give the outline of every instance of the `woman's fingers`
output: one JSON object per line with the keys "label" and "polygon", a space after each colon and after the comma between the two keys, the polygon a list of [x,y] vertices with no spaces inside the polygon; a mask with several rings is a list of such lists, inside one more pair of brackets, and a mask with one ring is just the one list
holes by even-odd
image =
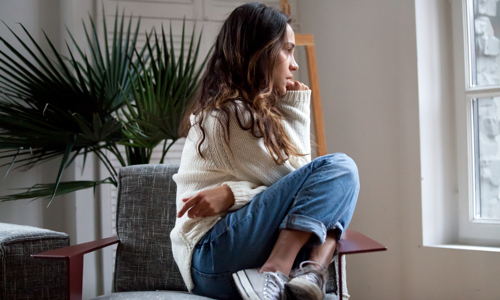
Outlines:
{"label": "woman's fingers", "polygon": [[178,219],[187,213],[188,217],[191,218],[206,216],[212,216],[225,211],[231,207],[234,203],[234,196],[229,186],[223,185],[204,190],[191,197],[183,198],[182,201],[184,204],[177,214]]}
{"label": "woman's fingers", "polygon": [[[207,205],[204,207],[200,207],[195,213],[194,211],[192,215],[190,215],[190,212],[194,209],[191,209],[188,213],[188,217],[192,218],[203,217],[214,215],[213,210]],[[196,206],[200,206],[202,205],[198,205]]]}
{"label": "woman's fingers", "polygon": [[299,82],[300,86],[299,90],[309,90],[309,87],[308,86],[304,84]]}
{"label": "woman's fingers", "polygon": [[[199,202],[200,198],[195,196],[195,197],[188,198],[188,200],[186,200],[184,205],[183,206],[179,211],[177,215],[178,218],[182,217],[188,210]],[[184,202],[184,199],[183,200]]]}
{"label": "woman's fingers", "polygon": [[202,199],[201,195],[197,195],[190,198],[185,198],[181,200],[185,203],[177,215],[178,218],[182,217],[187,211],[187,217],[192,218],[204,216],[209,212],[209,203],[206,201],[202,201]]}
{"label": "woman's fingers", "polygon": [[286,86],[287,90],[309,90],[309,87],[306,85],[300,82],[295,80],[287,79],[287,84]]}
{"label": "woman's fingers", "polygon": [[209,204],[204,201],[200,201],[194,205],[187,213],[189,218],[193,218],[203,216],[203,211],[207,209],[206,208],[208,205]]}
{"label": "woman's fingers", "polygon": [[300,82],[294,80],[288,79],[287,82],[288,83],[287,86],[287,90],[298,90],[300,86]]}

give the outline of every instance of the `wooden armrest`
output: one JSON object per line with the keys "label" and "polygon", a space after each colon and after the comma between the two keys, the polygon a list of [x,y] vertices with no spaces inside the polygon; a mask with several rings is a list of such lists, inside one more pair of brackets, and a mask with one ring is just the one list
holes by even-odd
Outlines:
{"label": "wooden armrest", "polygon": [[42,259],[64,259],[67,263],[67,268],[68,300],[82,300],[83,263],[83,258],[84,254],[94,251],[119,242],[119,238],[115,236],[113,237],[107,238],[96,241],[89,242],[53,250],[31,255],[33,258]]}
{"label": "wooden armrest", "polygon": [[388,249],[383,245],[354,230],[346,230],[342,236],[338,243],[337,251],[339,256],[347,254],[352,254],[369,252],[384,251]]}
{"label": "wooden armrest", "polygon": [[30,255],[34,258],[53,259],[64,259],[85,254],[105,247],[119,242],[119,238],[115,236],[95,241],[84,243],[62,248],[52,250],[36,254]]}
{"label": "wooden armrest", "polygon": [[368,252],[385,251],[388,249],[383,245],[354,230],[346,230],[343,234],[341,239],[338,242],[337,248],[338,254],[338,272],[339,284],[338,288],[339,292],[339,299],[342,299],[342,288],[343,290],[342,281],[342,256],[348,254],[364,253]]}

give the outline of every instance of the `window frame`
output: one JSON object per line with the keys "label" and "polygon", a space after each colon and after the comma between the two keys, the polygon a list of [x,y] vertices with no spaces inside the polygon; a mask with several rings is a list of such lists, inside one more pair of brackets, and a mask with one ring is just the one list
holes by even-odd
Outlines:
{"label": "window frame", "polygon": [[474,213],[478,200],[476,191],[479,187],[479,176],[476,164],[480,156],[476,152],[477,141],[476,137],[477,131],[475,130],[477,119],[474,115],[473,105],[477,104],[477,99],[491,97],[500,97],[500,85],[479,87],[473,85],[473,78],[478,75],[472,73],[475,56],[475,44],[473,0],[463,0],[461,1],[452,1],[453,41],[455,85],[457,150],[458,215],[458,243],[469,245],[499,247],[500,243],[500,220],[486,219],[477,219]]}

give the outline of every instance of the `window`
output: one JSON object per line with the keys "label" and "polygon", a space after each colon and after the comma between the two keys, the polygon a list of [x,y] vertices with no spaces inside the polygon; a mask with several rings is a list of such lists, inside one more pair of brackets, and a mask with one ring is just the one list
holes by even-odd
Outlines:
{"label": "window", "polygon": [[500,5],[496,5],[498,0],[464,0],[452,2],[454,64],[457,146],[458,199],[459,203],[459,234],[458,243],[485,246],[500,246],[500,38]]}
{"label": "window", "polygon": [[494,92],[488,97],[480,97],[475,94],[486,92],[492,87],[500,86],[500,70],[499,66],[500,60],[500,40],[495,36],[500,34],[500,16],[497,6],[497,1],[471,1],[467,3],[465,14],[466,18],[466,31],[468,31],[468,55],[469,65],[467,77],[467,96],[472,99],[471,104],[471,111],[473,146],[474,184],[475,188],[474,195],[470,200],[472,209],[470,213],[473,220],[478,221],[500,221],[500,203],[499,199],[500,177],[500,161],[499,142],[497,138],[500,134],[499,119],[500,115],[499,108],[500,92]]}
{"label": "window", "polygon": [[417,41],[419,105],[422,211],[423,246],[500,252],[500,222],[498,205],[500,180],[500,113],[500,59],[499,55],[500,17],[496,0],[458,0],[448,1],[420,0],[415,2]]}

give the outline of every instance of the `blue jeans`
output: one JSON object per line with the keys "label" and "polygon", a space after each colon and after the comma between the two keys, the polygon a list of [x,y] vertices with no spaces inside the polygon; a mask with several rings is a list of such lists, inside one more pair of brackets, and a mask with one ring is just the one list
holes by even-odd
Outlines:
{"label": "blue jeans", "polygon": [[199,295],[220,299],[241,299],[232,278],[232,273],[245,269],[261,267],[267,260],[277,240],[281,229],[293,229],[312,233],[312,237],[306,246],[300,251],[294,264],[294,268],[302,261],[307,260],[311,247],[323,244],[328,230],[337,230],[341,234],[347,227],[353,215],[359,191],[358,171],[354,161],[343,153],[337,153],[319,157],[287,175],[262,192],[256,195],[249,204],[236,211],[230,213],[219,221],[215,225],[198,243],[195,247],[192,259],[192,277],[195,286],[192,292]]}

